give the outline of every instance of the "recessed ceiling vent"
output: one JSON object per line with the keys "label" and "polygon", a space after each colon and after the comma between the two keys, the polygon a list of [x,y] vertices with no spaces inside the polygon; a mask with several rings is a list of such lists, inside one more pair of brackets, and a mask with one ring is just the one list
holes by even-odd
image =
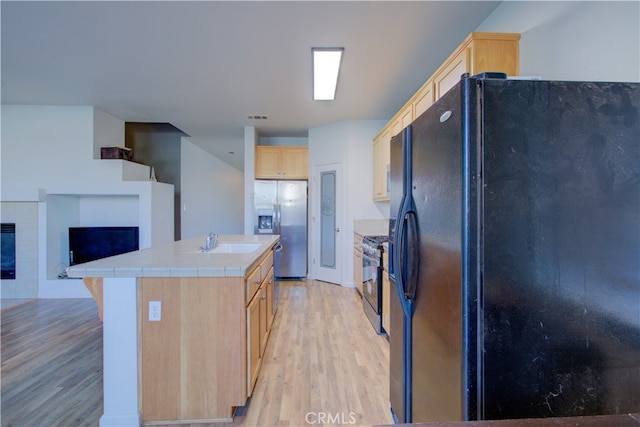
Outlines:
{"label": "recessed ceiling vent", "polygon": [[267,116],[261,115],[250,115],[246,118],[253,120],[267,120],[268,118]]}

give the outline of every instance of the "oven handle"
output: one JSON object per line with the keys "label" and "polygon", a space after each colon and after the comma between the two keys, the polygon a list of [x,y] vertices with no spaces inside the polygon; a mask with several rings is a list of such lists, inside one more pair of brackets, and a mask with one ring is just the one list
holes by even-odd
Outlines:
{"label": "oven handle", "polygon": [[375,257],[369,256],[371,255],[365,254],[363,251],[363,259],[365,258],[370,261],[378,267],[379,265],[379,259]]}

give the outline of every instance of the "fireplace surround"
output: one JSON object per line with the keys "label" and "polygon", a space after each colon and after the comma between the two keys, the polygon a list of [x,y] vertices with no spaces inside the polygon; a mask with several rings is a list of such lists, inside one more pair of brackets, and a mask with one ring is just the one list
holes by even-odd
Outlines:
{"label": "fireplace surround", "polygon": [[0,278],[3,280],[14,280],[16,277],[16,252],[15,223],[0,223],[0,229],[1,233],[0,235],[1,251],[0,249],[1,271]]}

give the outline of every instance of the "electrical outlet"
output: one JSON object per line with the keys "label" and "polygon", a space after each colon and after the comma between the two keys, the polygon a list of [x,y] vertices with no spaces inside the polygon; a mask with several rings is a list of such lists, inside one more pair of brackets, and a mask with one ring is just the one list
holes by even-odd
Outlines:
{"label": "electrical outlet", "polygon": [[149,301],[149,321],[160,321],[161,319],[161,312],[162,306],[161,301]]}

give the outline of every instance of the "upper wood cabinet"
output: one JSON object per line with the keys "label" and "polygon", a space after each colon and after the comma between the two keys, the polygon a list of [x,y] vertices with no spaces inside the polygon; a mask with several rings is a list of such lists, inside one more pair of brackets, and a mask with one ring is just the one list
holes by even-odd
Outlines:
{"label": "upper wood cabinet", "polygon": [[413,97],[413,103],[412,101],[413,111],[413,117],[418,117],[432,105],[435,101],[433,85],[429,85],[425,85],[419,89]]}
{"label": "upper wood cabinet", "polygon": [[390,200],[389,185],[390,175],[390,150],[391,130],[387,127],[384,132],[380,133],[373,142],[373,169],[374,173],[373,178],[373,201],[386,201]]}
{"label": "upper wood cabinet", "polygon": [[397,114],[391,124],[392,130],[391,135],[395,135],[399,133],[408,125],[413,121],[414,115],[414,109],[412,104],[408,104]]}
{"label": "upper wood cabinet", "polygon": [[435,99],[438,99],[459,82],[462,74],[467,73],[474,75],[485,72],[503,72],[510,76],[519,75],[519,43],[520,35],[511,33],[471,33],[432,76]]}
{"label": "upper wood cabinet", "polygon": [[486,33],[474,32],[469,35],[392,118],[373,140],[374,160],[374,182],[373,201],[389,201],[389,194],[384,195],[382,184],[386,184],[386,178],[389,161],[381,161],[381,159],[389,159],[390,144],[381,143],[401,132],[405,127],[411,123],[449,90],[457,84],[465,72],[474,75],[486,72],[502,72],[510,76],[517,76],[519,72],[519,44],[520,34],[512,33]]}
{"label": "upper wood cabinet", "polygon": [[256,146],[255,159],[255,179],[308,179],[308,147],[266,146]]}

